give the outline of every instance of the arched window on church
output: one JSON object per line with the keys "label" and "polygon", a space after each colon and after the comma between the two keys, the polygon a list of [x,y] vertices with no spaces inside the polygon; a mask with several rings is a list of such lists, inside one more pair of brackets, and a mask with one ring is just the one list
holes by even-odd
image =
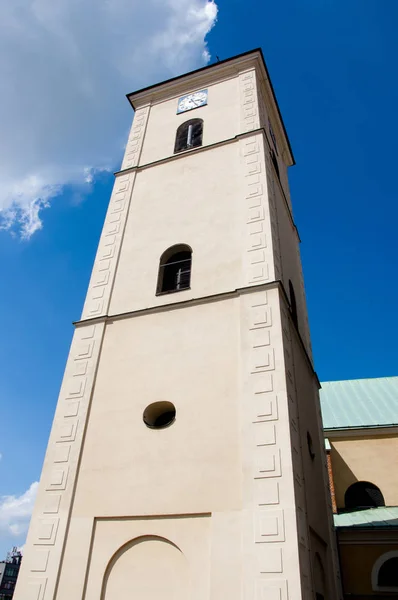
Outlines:
{"label": "arched window on church", "polygon": [[192,250],[188,245],[180,244],[168,248],[162,255],[160,259],[157,287],[157,295],[161,294],[181,291],[190,287],[192,254]]}
{"label": "arched window on church", "polygon": [[369,482],[360,481],[351,485],[345,492],[345,508],[350,509],[367,508],[374,507],[385,506],[385,503],[383,495],[380,489],[375,485]]}
{"label": "arched window on church", "polygon": [[379,588],[396,588],[395,592],[398,591],[398,557],[394,557],[385,561],[381,566],[378,573],[378,580],[377,580]]}
{"label": "arched window on church", "polygon": [[297,329],[298,329],[298,321],[297,306],[295,294],[293,285],[290,279],[289,281],[289,285],[290,305],[292,319]]}
{"label": "arched window on church", "polygon": [[372,590],[380,592],[398,592],[398,550],[392,550],[381,555],[375,562],[372,569],[372,573],[371,577],[372,581]]}
{"label": "arched window on church", "polygon": [[203,128],[203,119],[192,119],[185,122],[180,125],[177,130],[174,151],[176,153],[186,150],[202,146]]}

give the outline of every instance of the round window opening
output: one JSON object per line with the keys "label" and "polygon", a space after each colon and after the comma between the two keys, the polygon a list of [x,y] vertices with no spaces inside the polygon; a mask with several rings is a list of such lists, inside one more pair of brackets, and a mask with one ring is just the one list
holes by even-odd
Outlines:
{"label": "round window opening", "polygon": [[144,411],[143,416],[143,420],[146,425],[150,428],[155,429],[161,429],[170,426],[175,420],[176,414],[176,410],[174,405],[170,402],[165,401],[161,401],[150,404]]}

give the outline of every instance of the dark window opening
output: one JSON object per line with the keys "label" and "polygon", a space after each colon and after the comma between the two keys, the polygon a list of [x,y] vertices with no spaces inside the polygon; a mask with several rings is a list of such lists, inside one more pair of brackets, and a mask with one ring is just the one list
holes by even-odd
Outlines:
{"label": "dark window opening", "polygon": [[174,151],[176,153],[196,147],[202,146],[203,128],[203,119],[193,119],[181,124],[177,130]]}
{"label": "dark window opening", "polygon": [[349,509],[366,508],[385,506],[384,498],[379,488],[370,482],[356,482],[347,489],[345,493],[345,508]]}
{"label": "dark window opening", "polygon": [[313,568],[313,581],[316,600],[324,600],[327,596],[326,591],[327,593],[326,584],[325,573],[322,561],[320,556],[318,552],[316,552],[314,557]]}
{"label": "dark window opening", "polygon": [[269,132],[275,149],[276,154],[278,155],[278,151],[277,146],[276,139],[271,123],[270,119],[268,119]]}
{"label": "dark window opening", "polygon": [[392,557],[384,562],[381,566],[378,573],[378,578],[377,583],[379,587],[398,587],[398,557]]}
{"label": "dark window opening", "polygon": [[157,290],[157,294],[169,293],[189,289],[190,285],[191,272],[192,252],[191,247],[184,245],[178,245],[170,248],[164,252],[160,260]]}
{"label": "dark window opening", "polygon": [[307,430],[307,444],[309,453],[312,460],[314,460],[315,456],[315,452],[314,450],[312,438],[309,432]]}
{"label": "dark window opening", "polygon": [[280,175],[278,163],[275,153],[271,148],[271,159],[275,170],[279,179],[280,179]]}
{"label": "dark window opening", "polygon": [[161,401],[150,404],[145,410],[143,414],[143,418],[144,422],[149,428],[156,429],[161,429],[167,427],[172,424],[175,420],[176,414],[176,410],[174,405],[170,402],[165,401]]}
{"label": "dark window opening", "polygon": [[292,319],[297,329],[298,329],[298,321],[297,306],[295,294],[292,282],[289,279],[289,284],[290,306]]}

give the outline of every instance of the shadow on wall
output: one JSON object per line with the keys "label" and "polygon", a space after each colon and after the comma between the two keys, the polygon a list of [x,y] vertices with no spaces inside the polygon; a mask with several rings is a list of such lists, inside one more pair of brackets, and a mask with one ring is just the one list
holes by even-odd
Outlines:
{"label": "shadow on wall", "polygon": [[169,540],[155,536],[145,536],[135,539],[122,546],[111,559],[105,572],[101,596],[101,600],[130,600],[137,597],[141,600],[153,600],[161,598],[165,600],[186,600],[190,597],[189,582],[189,572],[187,560],[179,548]]}
{"label": "shadow on wall", "polygon": [[358,481],[357,477],[356,477],[342,457],[336,450],[332,444],[331,449],[331,458],[335,491],[336,502],[338,511],[345,510],[345,498],[344,498],[347,488]]}

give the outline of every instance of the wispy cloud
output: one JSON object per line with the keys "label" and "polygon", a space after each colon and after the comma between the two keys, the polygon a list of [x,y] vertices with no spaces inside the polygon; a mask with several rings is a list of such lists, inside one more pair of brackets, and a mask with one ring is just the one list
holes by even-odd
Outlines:
{"label": "wispy cloud", "polygon": [[15,537],[19,537],[27,531],[33,508],[36,496],[38,486],[38,482],[33,482],[25,493],[19,496],[4,496],[0,497],[0,533]]}
{"label": "wispy cloud", "polygon": [[77,187],[79,192],[88,191],[97,171],[114,169],[120,157],[129,124],[129,110],[123,94],[144,85],[198,66],[209,60],[205,39],[217,19],[217,4],[211,0],[70,0],[14,0],[2,5],[0,25],[0,76],[2,83],[0,103],[0,226],[27,239],[42,226],[42,212],[68,183]]}

